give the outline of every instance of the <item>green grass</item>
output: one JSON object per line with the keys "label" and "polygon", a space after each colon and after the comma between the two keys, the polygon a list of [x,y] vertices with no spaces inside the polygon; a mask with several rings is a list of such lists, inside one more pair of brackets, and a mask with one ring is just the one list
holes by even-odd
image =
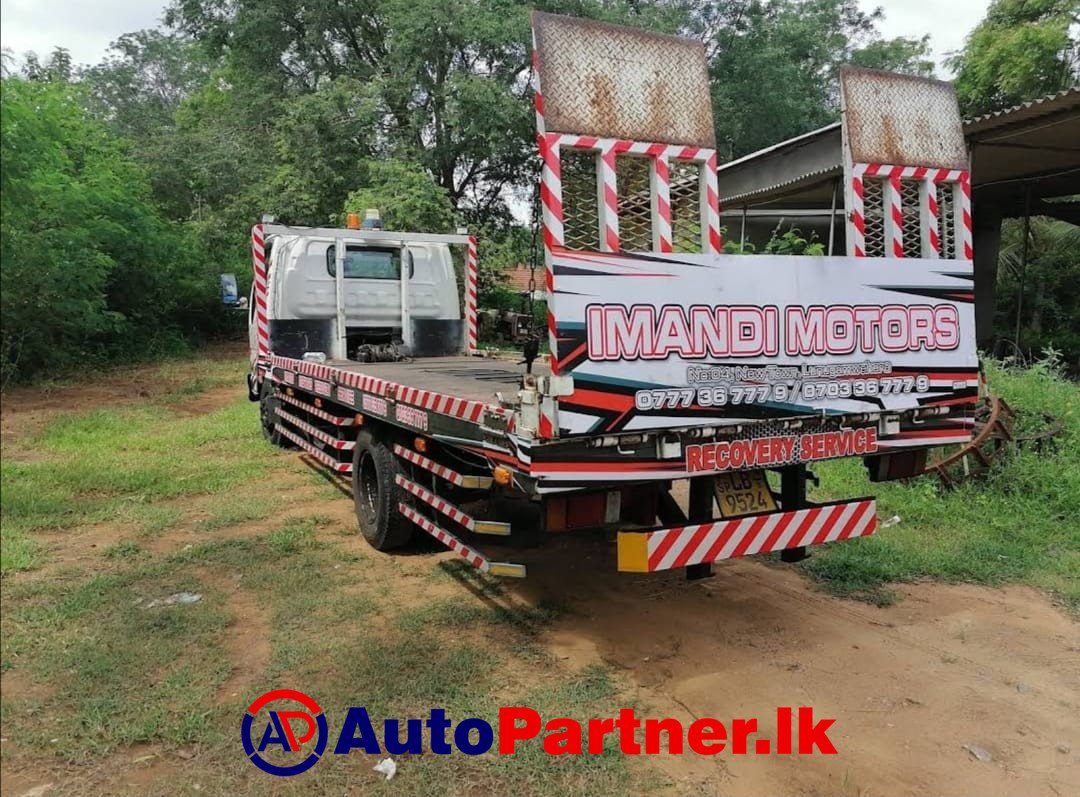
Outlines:
{"label": "green grass", "polygon": [[136,543],[132,541],[122,541],[109,546],[103,551],[103,555],[107,558],[114,559],[128,559],[140,557],[144,553],[141,547]]}
{"label": "green grass", "polygon": [[826,463],[817,469],[823,486],[811,496],[818,498],[877,494],[879,518],[901,517],[901,522],[871,537],[817,550],[801,567],[835,593],[861,597],[881,604],[894,598],[887,585],[924,579],[997,585],[1012,583],[1029,584],[1058,596],[1073,612],[1080,611],[1080,385],[1066,380],[1045,366],[1021,371],[989,366],[989,388],[1022,413],[1017,428],[1039,426],[1038,414],[1051,413],[1063,421],[1063,431],[1045,451],[1021,450],[995,461],[995,467],[985,479],[970,479],[954,490],[944,490],[936,478],[928,475],[910,483],[870,484],[859,460]]}
{"label": "green grass", "polygon": [[62,415],[32,440],[19,442],[22,448],[33,450],[38,456],[25,461],[6,461],[0,469],[0,516],[3,528],[2,572],[31,568],[42,561],[32,535],[38,531],[58,531],[101,522],[130,522],[144,527],[145,533],[156,534],[177,522],[179,511],[160,502],[203,495],[234,494],[238,488],[263,478],[274,462],[258,432],[255,407],[240,394],[236,401],[213,413],[195,416],[177,416],[164,405],[111,408]]}
{"label": "green grass", "polygon": [[[268,446],[260,437],[255,410],[238,387],[236,402],[199,416],[189,413],[203,392],[220,384],[215,375],[141,402],[61,415],[10,450],[34,456],[5,456],[2,472],[3,563],[0,662],[7,691],[0,708],[6,741],[0,754],[47,771],[103,772],[107,783],[112,770],[126,772],[135,750],[169,758],[179,749],[199,751],[183,768],[183,786],[199,783],[205,793],[264,794],[268,783],[239,752],[236,724],[250,700],[271,688],[292,687],[308,691],[327,709],[334,734],[347,706],[364,704],[378,724],[383,718],[425,716],[432,707],[443,707],[454,721],[475,715],[495,722],[499,705],[529,705],[550,716],[608,716],[621,705],[611,672],[597,667],[578,673],[562,669],[538,643],[538,634],[561,610],[556,606],[519,604],[499,582],[456,561],[436,564],[414,581],[421,593],[403,607],[366,560],[376,555],[357,545],[354,527],[340,534],[333,516],[308,513],[308,501],[344,501],[340,492]],[[618,754],[560,759],[554,768],[538,742],[521,746],[519,755],[401,757],[402,776],[385,785],[369,772],[379,756],[329,757],[305,777],[273,783],[277,794],[345,793],[357,787],[406,796],[447,794],[622,795],[649,783]],[[25,577],[15,572],[49,564],[50,548],[64,549],[66,532],[81,533],[103,522],[118,527],[92,569],[60,568]],[[155,541],[179,526],[201,534],[197,541],[161,554]],[[148,608],[149,601],[183,591],[201,594],[197,603]],[[287,475],[299,486],[288,496],[266,490]],[[151,793],[172,793],[176,782],[150,786]],[[219,372],[235,379],[243,365],[234,363]],[[266,530],[253,537],[252,521],[266,521]],[[27,688],[8,690],[9,678]],[[243,537],[229,533],[244,524]]]}

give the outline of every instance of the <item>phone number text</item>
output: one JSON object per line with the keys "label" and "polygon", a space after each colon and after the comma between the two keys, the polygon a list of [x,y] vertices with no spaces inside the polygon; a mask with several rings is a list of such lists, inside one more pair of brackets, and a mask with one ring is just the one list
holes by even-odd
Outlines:
{"label": "phone number text", "polygon": [[804,402],[929,392],[930,381],[927,375],[799,382],[758,385],[736,384],[722,384],[710,386],[640,390],[635,393],[635,408],[641,411],[697,407],[717,407],[775,402]]}

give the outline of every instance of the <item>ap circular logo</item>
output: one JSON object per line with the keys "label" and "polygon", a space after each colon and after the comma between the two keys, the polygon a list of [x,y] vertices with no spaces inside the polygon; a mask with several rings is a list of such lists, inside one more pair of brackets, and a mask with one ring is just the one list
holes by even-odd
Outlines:
{"label": "ap circular logo", "polygon": [[[327,719],[318,703],[304,693],[295,690],[279,689],[267,692],[250,704],[241,723],[241,737],[244,749],[251,762],[265,772],[277,776],[292,776],[305,772],[316,764],[325,751],[329,736]],[[261,754],[269,747],[280,747],[284,756],[290,756],[301,752],[301,748],[314,739],[314,745],[307,756],[291,764],[276,764],[266,760]],[[259,720],[265,706],[278,701],[289,701],[300,705],[305,710],[283,710],[276,708],[265,712],[266,724],[256,748],[252,731],[264,727]]]}

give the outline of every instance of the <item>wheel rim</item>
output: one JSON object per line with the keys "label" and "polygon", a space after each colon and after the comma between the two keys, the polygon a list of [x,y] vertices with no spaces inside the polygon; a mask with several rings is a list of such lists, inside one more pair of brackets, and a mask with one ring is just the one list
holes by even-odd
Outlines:
{"label": "wheel rim", "polygon": [[373,518],[377,516],[378,510],[378,478],[373,457],[366,451],[361,454],[357,476],[358,486],[358,501],[362,509]]}
{"label": "wheel rim", "polygon": [[273,408],[271,400],[267,399],[262,402],[260,406],[263,429],[268,435],[274,432],[275,419],[276,413]]}

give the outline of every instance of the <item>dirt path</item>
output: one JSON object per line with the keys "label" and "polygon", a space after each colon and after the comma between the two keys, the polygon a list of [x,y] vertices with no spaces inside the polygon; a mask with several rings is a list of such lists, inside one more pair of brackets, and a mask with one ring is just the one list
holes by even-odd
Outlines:
{"label": "dirt path", "polygon": [[[816,715],[837,719],[830,734],[840,753],[835,756],[720,756],[712,761],[695,756],[658,758],[681,794],[1063,795],[1080,793],[1080,629],[1034,590],[924,584],[902,589],[904,600],[885,609],[826,596],[793,572],[751,561],[727,562],[706,582],[687,582],[677,575],[630,579],[592,566],[606,555],[601,547],[581,547],[531,563],[529,588],[536,597],[556,597],[575,609],[546,635],[546,642],[559,657],[578,666],[600,660],[619,669],[651,716],[702,717],[759,717],[764,735],[775,730],[774,709],[779,705],[813,706]],[[565,562],[565,554],[577,561],[576,568],[544,568],[542,562]],[[979,761],[964,745],[990,753],[991,761]]]}

